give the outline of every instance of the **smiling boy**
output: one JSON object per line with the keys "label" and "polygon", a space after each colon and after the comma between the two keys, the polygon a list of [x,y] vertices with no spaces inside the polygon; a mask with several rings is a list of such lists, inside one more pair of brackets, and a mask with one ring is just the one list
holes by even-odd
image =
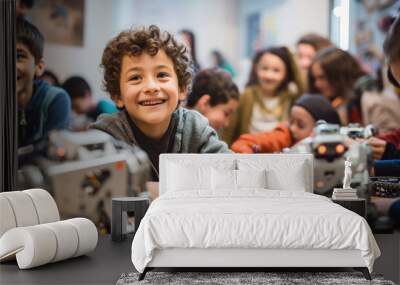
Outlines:
{"label": "smiling boy", "polygon": [[159,153],[213,153],[230,152],[226,144],[218,139],[216,132],[208,124],[207,119],[197,112],[179,107],[179,102],[184,99],[191,81],[190,59],[184,46],[176,42],[174,38],[167,32],[161,33],[158,27],[152,26],[147,28],[135,29],[122,32],[108,43],[104,51],[102,59],[102,66],[104,70],[104,87],[121,111],[117,113],[101,115],[91,127],[108,133],[115,138],[131,145],[138,145],[148,154],[153,168],[153,179],[158,181],[158,169]]}
{"label": "smiling boy", "polygon": [[18,107],[18,142],[21,154],[29,154],[38,150],[38,146],[47,136],[50,131],[68,128],[71,104],[68,94],[63,89],[51,86],[42,80],[37,80],[43,73],[45,66],[43,59],[43,54],[44,38],[40,31],[31,23],[19,17],[16,23],[16,67],[17,73],[16,92]]}

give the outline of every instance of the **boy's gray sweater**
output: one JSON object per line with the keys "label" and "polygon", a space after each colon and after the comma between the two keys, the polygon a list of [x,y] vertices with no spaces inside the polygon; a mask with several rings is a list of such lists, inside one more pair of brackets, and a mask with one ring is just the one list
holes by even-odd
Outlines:
{"label": "boy's gray sweater", "polygon": [[[175,111],[178,116],[178,120],[172,153],[231,153],[226,143],[220,140],[215,130],[209,126],[206,118],[196,111],[188,110],[180,107]],[[112,114],[102,114],[95,123],[91,124],[90,128],[97,129],[106,132],[116,139],[123,141],[131,145],[137,145],[137,143],[127,117],[127,113],[122,111]]]}

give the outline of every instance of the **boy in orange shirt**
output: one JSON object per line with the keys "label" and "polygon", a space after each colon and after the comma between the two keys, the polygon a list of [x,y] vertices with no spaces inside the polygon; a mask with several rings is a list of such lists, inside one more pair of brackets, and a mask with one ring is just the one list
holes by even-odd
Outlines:
{"label": "boy in orange shirt", "polygon": [[318,120],[323,120],[331,124],[336,124],[340,125],[340,120],[337,112],[332,106],[330,102],[325,98],[319,95],[302,95],[294,104],[291,109],[289,122],[279,124],[274,130],[267,132],[262,132],[254,134],[244,134],[240,136],[238,140],[233,143],[231,148],[234,152],[241,153],[270,153],[282,151],[285,148],[291,147],[303,139],[312,135],[315,124]]}

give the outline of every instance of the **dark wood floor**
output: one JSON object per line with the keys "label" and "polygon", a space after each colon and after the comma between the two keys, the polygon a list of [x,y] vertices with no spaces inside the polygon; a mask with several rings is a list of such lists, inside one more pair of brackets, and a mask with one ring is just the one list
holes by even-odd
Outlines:
{"label": "dark wood floor", "polygon": [[379,273],[384,275],[385,279],[391,280],[397,284],[400,284],[400,231],[396,231],[395,233],[389,234],[376,234],[374,235],[377,242],[381,251],[381,257],[376,260],[374,267],[374,273]]}
{"label": "dark wood floor", "polygon": [[[130,255],[131,249],[131,242],[127,241],[119,243],[112,243],[109,236],[100,237],[98,246],[95,251],[86,256],[84,256],[27,270],[19,270],[15,261],[0,264],[0,285],[17,284],[115,284],[122,273],[133,272],[134,268],[132,264]],[[375,262],[374,273],[378,273],[383,274],[384,278],[400,284],[400,231],[393,234],[376,234],[375,237],[383,255]]]}

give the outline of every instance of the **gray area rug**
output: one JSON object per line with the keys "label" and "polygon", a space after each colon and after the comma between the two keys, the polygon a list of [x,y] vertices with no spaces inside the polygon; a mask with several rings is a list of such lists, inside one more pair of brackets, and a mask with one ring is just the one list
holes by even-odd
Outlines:
{"label": "gray area rug", "polygon": [[361,272],[148,272],[144,280],[138,281],[139,273],[132,273],[122,274],[116,285],[151,284],[155,284],[159,285],[166,284],[178,285],[189,284],[221,284],[225,285],[238,284],[316,284],[340,285],[347,284],[375,284],[396,285],[391,281],[384,280],[382,276],[376,275],[372,275],[373,281],[366,280]]}

